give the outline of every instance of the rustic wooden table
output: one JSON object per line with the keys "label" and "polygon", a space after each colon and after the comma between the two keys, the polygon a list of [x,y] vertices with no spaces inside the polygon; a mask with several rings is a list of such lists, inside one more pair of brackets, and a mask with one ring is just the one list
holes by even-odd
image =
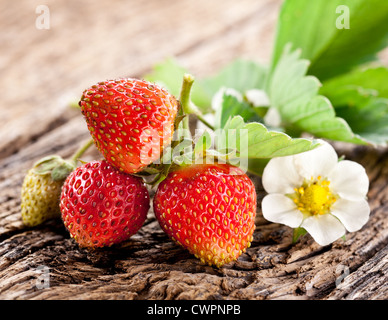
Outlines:
{"label": "rustic wooden table", "polygon": [[[1,77],[0,158],[0,299],[388,299],[388,257],[388,151],[361,147],[339,148],[338,152],[365,166],[371,182],[369,197],[372,217],[363,229],[325,247],[318,246],[308,235],[295,245],[291,245],[291,228],[264,221],[259,206],[252,246],[238,260],[219,269],[206,266],[169,240],[161,230],[151,211],[143,228],[123,247],[91,252],[78,248],[58,218],[33,229],[23,226],[20,213],[20,190],[24,174],[38,158],[54,153],[67,157],[90,136],[79,110],[69,107],[69,102],[79,99],[83,89],[100,80],[127,76],[140,77],[151,70],[151,66],[173,55],[197,77],[210,74],[236,57],[244,57],[265,63],[269,61],[280,0],[195,0],[102,1],[46,0],[50,13],[50,30],[36,29],[38,1],[0,1],[0,62]],[[94,148],[85,155],[85,161],[101,157]],[[260,200],[264,195],[259,179],[255,179]],[[45,286],[38,280],[48,271]]]}

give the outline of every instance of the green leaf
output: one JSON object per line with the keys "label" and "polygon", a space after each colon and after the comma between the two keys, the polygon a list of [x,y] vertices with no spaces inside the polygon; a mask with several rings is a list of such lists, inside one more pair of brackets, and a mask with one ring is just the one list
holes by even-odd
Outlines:
{"label": "green leaf", "polygon": [[388,99],[372,99],[366,106],[360,106],[360,109],[356,111],[354,107],[340,108],[338,112],[344,119],[345,117],[356,133],[364,139],[376,145],[386,146],[388,142]]}
{"label": "green leaf", "polygon": [[[241,148],[239,156],[244,157],[258,159],[267,159],[291,155],[303,152],[314,148],[319,144],[309,139],[297,138],[292,138],[286,134],[274,131],[270,131],[261,123],[252,122],[244,125],[242,129],[247,131],[242,131],[241,140],[247,139],[247,148]],[[239,146],[241,147],[241,141]]]}
{"label": "green leaf", "polygon": [[229,119],[230,118],[239,115],[246,121],[260,121],[261,119],[257,114],[252,106],[248,103],[246,101],[237,99],[234,95],[231,95],[225,92],[222,97],[222,102],[221,107],[216,110],[215,117],[215,128],[223,128]]}
{"label": "green leaf", "polygon": [[320,145],[317,141],[309,139],[299,138],[294,139],[283,133],[274,131],[270,131],[262,124],[257,122],[245,123],[241,116],[236,116],[229,119],[225,125],[223,132],[218,131],[217,144],[217,150],[230,150],[235,149],[236,153],[234,154],[235,158],[230,154],[229,159],[234,165],[233,161],[240,159],[240,164],[245,159],[248,163],[248,171],[260,175],[264,167],[271,158],[291,155],[311,150]]}
{"label": "green leaf", "polygon": [[[210,112],[211,102],[215,93],[223,87],[233,88],[241,92],[251,89],[263,88],[265,83],[267,72],[267,68],[252,61],[239,59],[234,61],[222,69],[215,75],[204,78],[197,78],[193,86],[191,93],[191,99],[194,104],[199,107],[202,112]],[[178,96],[181,88],[181,80],[184,74],[189,72],[184,68],[174,59],[171,58],[161,63],[156,65],[151,73],[143,77],[147,80],[155,82],[165,87],[173,95]]]}
{"label": "green leaf", "polygon": [[254,174],[258,176],[262,176],[264,169],[268,163],[270,159],[248,159],[248,172]]}
{"label": "green leaf", "polygon": [[383,67],[373,67],[369,68],[356,69],[350,73],[326,81],[320,91],[327,96],[332,102],[338,115],[344,118],[349,124],[354,132],[373,144],[384,145],[388,142],[388,91],[387,87],[388,79],[388,70]]}
{"label": "green leaf", "polygon": [[296,103],[294,104],[304,103],[317,95],[319,89],[320,83],[316,77],[310,76],[306,76],[307,70],[309,65],[309,61],[304,59],[300,59],[301,51],[297,50],[291,51],[291,45],[289,44],[285,47],[281,57],[275,68],[270,75],[267,87],[267,91],[270,99],[271,105],[275,107],[283,114],[288,113],[287,106],[291,103]]}
{"label": "green leaf", "polygon": [[[320,93],[326,96],[330,96],[333,93],[337,93],[339,89],[348,86],[354,86],[359,87],[363,89],[371,89],[377,91],[377,94],[379,97],[388,98],[388,68],[381,66],[368,66],[370,67],[359,68],[355,69],[350,72],[334,78],[328,80],[324,82],[322,88],[320,89]],[[332,104],[336,107],[335,103]]]}
{"label": "green leaf", "polygon": [[285,128],[286,132],[294,136],[307,132],[317,137],[360,144],[366,144],[366,141],[354,134],[345,120],[336,116],[335,111],[329,100],[317,94],[320,86],[318,79],[312,76],[306,76],[308,61],[300,58],[300,50],[290,51],[289,44],[285,49],[270,77],[267,86],[267,90],[272,106],[280,113],[282,124]]}
{"label": "green leaf", "polygon": [[[312,1],[300,0],[286,0],[282,6],[279,17],[272,62],[273,69],[281,57],[284,46],[289,42],[293,43],[293,48],[302,48],[302,58],[310,60],[309,74],[316,75],[321,81],[348,71],[357,65],[376,59],[376,53],[388,45],[388,2],[379,0],[316,0]],[[341,27],[347,19],[347,7],[349,12],[349,29]]]}
{"label": "green leaf", "polygon": [[194,149],[194,153],[200,153],[202,154],[211,147],[212,143],[212,139],[210,134],[206,129],[201,136],[200,136],[195,145]]}
{"label": "green leaf", "polygon": [[249,60],[237,59],[221,70],[217,75],[200,80],[201,84],[208,90],[210,96],[213,96],[221,87],[232,88],[242,93],[250,89],[260,89],[264,88],[266,77],[268,72],[268,68],[257,63]]}
{"label": "green leaf", "polygon": [[239,141],[240,143],[240,136],[239,134],[241,129],[243,129],[245,124],[244,119],[240,116],[236,116],[232,118],[229,118],[223,128],[218,128],[215,132],[216,140],[215,142],[217,150],[221,152],[228,153],[230,149],[239,150],[240,148]]}
{"label": "green leaf", "polygon": [[329,95],[336,107],[337,114],[345,119],[352,128],[352,130],[364,139],[374,144],[381,145],[385,145],[388,141],[388,99],[377,97],[377,91],[365,89],[357,86],[339,86],[336,91],[331,91]]}

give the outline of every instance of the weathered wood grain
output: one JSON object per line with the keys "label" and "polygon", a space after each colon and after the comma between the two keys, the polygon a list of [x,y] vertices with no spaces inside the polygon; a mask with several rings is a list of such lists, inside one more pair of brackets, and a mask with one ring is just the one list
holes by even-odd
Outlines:
{"label": "weathered wood grain", "polygon": [[[252,245],[238,261],[219,269],[204,266],[187,252],[169,240],[161,230],[151,210],[144,227],[123,246],[93,252],[79,248],[69,236],[60,220],[54,220],[35,228],[26,228],[22,225],[18,206],[20,202],[18,193],[23,177],[22,166],[5,160],[0,163],[3,172],[12,172],[12,178],[5,179],[0,186],[1,207],[0,232],[0,297],[7,299],[213,299],[277,299],[372,298],[385,299],[387,295],[385,283],[386,277],[386,248],[388,241],[388,222],[386,218],[388,206],[387,186],[388,172],[388,154],[362,148],[347,153],[348,158],[357,160],[366,167],[372,183],[369,194],[372,213],[370,220],[361,231],[347,235],[346,241],[340,240],[327,247],[318,246],[308,235],[295,245],[291,245],[291,230],[287,227],[266,222],[259,211],[256,221],[257,227]],[[60,150],[63,156],[69,155],[79,142],[68,138],[62,133],[77,129],[82,119],[75,118],[35,142],[29,151],[22,150],[20,156],[27,168],[35,156],[40,156],[40,146],[46,145],[45,154]],[[35,287],[40,275],[37,271],[40,266],[47,266],[50,270],[50,287],[45,289]],[[260,200],[264,194],[259,179],[254,179]],[[350,275],[336,288],[336,283],[347,269]],[[87,154],[87,158],[94,158],[99,154],[93,150]],[[55,142],[49,147],[44,143],[46,139]]]}
{"label": "weathered wood grain", "polygon": [[[368,195],[371,208],[371,218],[362,230],[347,235],[345,241],[341,239],[326,247],[318,246],[308,234],[295,245],[291,245],[292,229],[263,220],[259,205],[253,244],[238,260],[219,269],[206,266],[168,239],[159,226],[151,209],[143,228],[126,243],[120,246],[96,251],[81,250],[69,236],[60,219],[50,221],[38,227],[26,228],[22,223],[20,213],[20,189],[25,172],[39,158],[54,153],[68,158],[89,135],[79,110],[68,106],[69,101],[78,99],[84,87],[102,79],[123,76],[140,76],[150,70],[151,66],[169,56],[175,56],[197,76],[211,73],[234,58],[242,56],[265,62],[269,60],[277,14],[281,0],[206,1],[134,0],[128,2],[114,1],[51,1],[45,1],[51,10],[51,30],[35,30],[35,8],[38,2],[0,2],[0,23],[7,32],[1,33],[0,80],[2,91],[0,126],[0,242],[0,299],[269,299],[387,299],[388,191],[388,150],[335,144],[338,153],[365,166],[371,183]],[[49,283],[42,288],[40,267],[48,267]],[[252,177],[257,188],[259,204],[265,194],[259,178]],[[102,157],[93,147],[84,157],[85,161]]]}

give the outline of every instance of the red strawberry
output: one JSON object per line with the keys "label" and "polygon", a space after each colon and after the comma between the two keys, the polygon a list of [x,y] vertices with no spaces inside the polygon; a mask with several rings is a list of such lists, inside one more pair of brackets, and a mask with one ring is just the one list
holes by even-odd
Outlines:
{"label": "red strawberry", "polygon": [[188,250],[203,262],[219,267],[226,263],[235,260],[249,247],[252,240],[252,235],[255,228],[254,221],[256,213],[256,195],[255,188],[251,180],[239,168],[224,164],[198,164],[193,166],[183,167],[172,173],[159,185],[153,201],[155,215],[161,227],[170,237]]}
{"label": "red strawberry", "polygon": [[140,229],[144,222],[150,206],[148,191],[140,178],[120,172],[104,160],[90,162],[78,168],[67,177],[62,189],[60,206],[63,221],[72,236],[81,247],[90,247],[94,248],[108,246],[119,243],[128,239]]}
{"label": "red strawberry", "polygon": [[79,103],[91,134],[99,150],[108,162],[126,173],[134,173],[138,172],[159,158],[163,148],[171,142],[174,129],[174,122],[178,107],[178,101],[164,89],[146,81],[134,79],[120,79],[101,82],[85,90]]}

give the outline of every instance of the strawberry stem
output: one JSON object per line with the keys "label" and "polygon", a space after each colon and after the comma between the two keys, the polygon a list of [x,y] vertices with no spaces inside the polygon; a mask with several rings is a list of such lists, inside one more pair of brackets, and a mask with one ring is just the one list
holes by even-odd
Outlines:
{"label": "strawberry stem", "polygon": [[[208,127],[214,131],[214,127],[204,119],[203,115],[196,105],[192,102],[190,98],[191,90],[193,84],[195,80],[193,76],[189,74],[184,74],[183,81],[180,96],[180,100],[183,112],[183,114],[187,115],[192,114],[196,115],[198,119]],[[186,119],[183,119],[183,129],[189,129],[189,120],[186,115]]]}
{"label": "strawberry stem", "polygon": [[72,162],[77,163],[78,159],[85,153],[90,146],[94,144],[94,140],[93,139],[89,139],[86,143],[79,148],[74,154],[71,159]]}
{"label": "strawberry stem", "polygon": [[189,119],[188,115],[194,113],[191,105],[191,101],[190,97],[191,93],[191,89],[194,82],[194,78],[193,76],[189,74],[185,74],[183,78],[183,80],[179,100],[181,104],[180,115],[182,116],[186,115],[182,120],[182,126],[184,130],[189,130]]}
{"label": "strawberry stem", "polygon": [[209,128],[214,131],[215,130],[214,126],[213,126],[205,120],[205,119],[201,113],[197,114],[196,113],[197,118],[204,124]]}

